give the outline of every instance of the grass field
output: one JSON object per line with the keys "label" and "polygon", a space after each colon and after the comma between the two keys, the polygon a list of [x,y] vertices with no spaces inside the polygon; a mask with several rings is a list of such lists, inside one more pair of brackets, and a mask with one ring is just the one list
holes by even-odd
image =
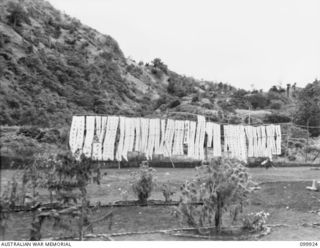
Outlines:
{"label": "grass field", "polygon": [[[259,183],[261,188],[250,195],[250,205],[245,208],[245,212],[254,212],[262,210],[271,213],[267,223],[271,228],[272,232],[260,240],[320,240],[320,226],[315,224],[320,223],[320,192],[313,192],[306,190],[306,186],[311,185],[311,179],[320,179],[320,170],[316,168],[296,167],[294,168],[272,168],[267,170],[262,168],[253,168],[248,170],[255,182]],[[137,232],[164,230],[182,227],[186,227],[186,223],[181,223],[172,215],[173,207],[156,206],[142,207],[126,207],[114,208],[114,217],[111,232],[107,228],[107,224],[102,224],[94,229],[94,233],[108,233]],[[102,171],[104,175],[100,186],[94,185],[89,185],[89,192],[90,200],[106,203],[122,200],[124,195],[129,201],[135,199],[133,193],[127,188],[131,173],[136,169],[111,169]],[[157,184],[169,183],[177,191],[184,182],[195,175],[195,169],[162,169],[157,169]],[[12,240],[27,239],[29,234],[30,217],[26,212],[13,215],[7,229],[5,239]],[[153,234],[140,234],[116,236],[114,240],[194,240],[190,238],[180,238],[162,234],[157,233]],[[55,237],[67,233],[62,230],[53,230],[49,225],[45,225],[43,231],[43,238]],[[1,186],[13,175],[14,171],[5,170],[1,172]],[[164,200],[159,188],[155,189],[150,199]],[[228,223],[230,214],[226,213],[224,219],[224,223]],[[111,210],[104,207],[99,214]],[[176,193],[173,198],[178,201],[180,195]],[[121,194],[123,190],[128,190],[128,194]]]}

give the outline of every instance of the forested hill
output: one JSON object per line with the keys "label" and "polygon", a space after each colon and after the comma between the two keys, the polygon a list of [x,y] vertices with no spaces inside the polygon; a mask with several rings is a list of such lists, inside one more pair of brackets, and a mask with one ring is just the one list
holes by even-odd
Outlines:
{"label": "forested hill", "polygon": [[[191,78],[181,76],[168,70],[167,66],[159,60],[155,60],[152,64],[137,63],[125,58],[117,42],[108,35],[104,35],[55,9],[47,2],[40,0],[26,0],[22,1],[2,0],[0,4],[0,67],[1,97],[0,124],[17,125],[26,125],[30,124],[42,126],[63,125],[70,123],[70,119],[73,114],[84,113],[142,115],[154,112],[161,104],[176,100],[168,92],[168,85],[171,79],[171,92],[180,97],[197,91],[198,82]],[[182,88],[184,92],[179,92]]]}
{"label": "forested hill", "polygon": [[214,83],[180,75],[170,70],[167,65],[158,58],[148,63],[135,61],[125,57],[118,44],[112,37],[103,34],[81,23],[76,19],[62,13],[43,0],[1,0],[0,6],[0,125],[32,125],[40,127],[58,127],[69,126],[73,114],[108,114],[144,116],[149,115],[163,115],[169,111],[184,112],[191,112],[199,114],[210,114],[215,120],[238,123],[243,121],[243,116],[248,115],[238,110],[243,109],[260,110],[260,115],[264,116],[274,110],[278,113],[283,113],[286,120],[290,120],[292,114],[296,109],[296,99],[299,89],[293,87],[289,95],[284,88],[274,86],[268,93],[256,90],[249,91],[241,90],[224,83]]}

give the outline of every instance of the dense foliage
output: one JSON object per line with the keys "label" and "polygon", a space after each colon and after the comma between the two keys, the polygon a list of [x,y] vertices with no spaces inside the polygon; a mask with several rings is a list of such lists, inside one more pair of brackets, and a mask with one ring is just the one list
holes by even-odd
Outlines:
{"label": "dense foliage", "polygon": [[137,197],[140,204],[145,204],[147,203],[147,199],[150,197],[151,193],[155,186],[154,176],[155,170],[147,165],[142,164],[139,169],[139,170],[133,173],[132,176],[132,180],[131,185],[132,183],[132,189],[134,193]]}
{"label": "dense foliage", "polygon": [[[248,197],[250,181],[249,176],[244,166],[239,162],[235,160],[226,160],[218,159],[216,160],[212,160],[210,164],[201,166],[197,168],[198,174],[192,181],[187,181],[183,187],[181,202],[177,210],[177,214],[190,225],[196,227],[200,230],[202,227],[215,225],[217,232],[220,232],[222,224],[222,218],[223,212],[229,209],[233,209],[235,219]],[[191,204],[197,202],[203,202],[203,205]]]}
{"label": "dense foliage", "polygon": [[[100,184],[100,166],[83,156],[75,158],[69,153],[61,153],[57,155],[51,155],[43,154],[34,157],[33,163],[22,167],[23,174],[20,187],[15,180],[12,180],[0,198],[0,210],[13,211],[15,206],[28,206],[31,210],[30,240],[39,240],[42,238],[41,231],[43,224],[46,222],[66,231],[78,237],[81,241],[87,232],[93,232],[93,226],[98,223],[105,221],[112,223],[112,212],[110,211],[103,216],[98,218],[92,218],[93,211],[99,207],[91,208],[87,193],[87,186],[91,183],[95,183]],[[54,209],[48,210],[41,207],[47,202],[39,193],[41,189],[48,190],[49,200]],[[0,229],[4,232],[6,225],[7,215],[1,211],[2,218],[0,224]]]}
{"label": "dense foliage", "polygon": [[127,70],[127,63],[116,41],[109,36],[100,34],[95,30],[83,25],[78,21],[54,9],[49,3],[39,0],[34,1],[28,0],[24,1],[6,0],[0,2],[0,7],[5,18],[0,18],[0,107],[0,124],[17,125],[34,125],[46,127],[69,124],[73,113],[85,113],[114,114],[129,107],[131,110],[149,109],[151,104],[142,100],[146,92],[138,92],[128,78],[136,77],[145,84],[149,84],[152,80],[138,71],[139,67]]}
{"label": "dense foliage", "polygon": [[310,133],[314,136],[319,136],[320,134],[320,82],[319,80],[315,80],[314,82],[307,85],[300,93],[298,97],[299,103],[297,112],[295,114],[295,118],[294,122],[298,124],[306,126],[307,125],[316,127],[317,126],[319,127],[317,128],[312,128],[310,129]]}

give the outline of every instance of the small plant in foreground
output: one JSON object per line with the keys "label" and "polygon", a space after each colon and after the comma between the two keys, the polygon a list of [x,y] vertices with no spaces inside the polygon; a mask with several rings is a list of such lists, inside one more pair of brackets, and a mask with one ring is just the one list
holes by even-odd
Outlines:
{"label": "small plant in foreground", "polygon": [[[76,226],[76,231],[80,240],[83,240],[84,236],[87,232],[93,232],[93,225],[107,221],[110,223],[109,228],[111,228],[112,218],[113,215],[111,211],[95,219],[91,218],[93,211],[99,210],[99,204],[91,209],[87,193],[87,187],[91,181],[100,184],[100,165],[83,156],[77,155],[78,160],[71,153],[62,153],[55,156],[45,157],[47,156],[40,156],[36,157],[33,164],[24,168],[23,184],[25,188],[31,190],[31,200],[32,220],[30,234],[30,240],[41,240],[41,229],[45,220],[52,222],[54,227],[62,228],[67,231],[73,231]],[[51,210],[46,210],[42,208],[42,203],[39,199],[38,189],[47,189],[50,194],[50,198],[56,196],[54,208]],[[50,200],[51,204],[53,202],[51,198]]]}
{"label": "small plant in foreground", "polygon": [[151,169],[148,165],[142,164],[139,169],[139,170],[133,173],[132,176],[132,189],[134,193],[138,198],[138,202],[142,204],[146,204],[147,200],[150,196],[153,189],[155,185],[154,179],[154,175],[156,171],[152,168]]}
{"label": "small plant in foreground", "polygon": [[261,211],[257,213],[251,213],[247,215],[244,216],[242,220],[242,229],[247,230],[251,232],[258,232],[264,230],[267,219],[269,215],[269,213],[262,211]]}
{"label": "small plant in foreground", "polygon": [[166,184],[163,184],[161,188],[162,193],[165,199],[165,202],[171,202],[172,200],[171,198],[174,193],[175,193],[170,185]]}
{"label": "small plant in foreground", "polygon": [[[237,211],[241,210],[243,205],[247,200],[250,190],[251,181],[245,167],[239,161],[231,159],[218,159],[210,161],[212,162],[207,165],[205,164],[197,168],[199,174],[191,181],[187,181],[182,188],[182,192],[181,201],[177,210],[177,216],[180,217],[190,225],[196,227],[200,231],[202,227],[215,225],[216,232],[220,232],[222,224],[222,216],[224,211],[232,208]],[[201,202],[203,204],[193,204]]]}

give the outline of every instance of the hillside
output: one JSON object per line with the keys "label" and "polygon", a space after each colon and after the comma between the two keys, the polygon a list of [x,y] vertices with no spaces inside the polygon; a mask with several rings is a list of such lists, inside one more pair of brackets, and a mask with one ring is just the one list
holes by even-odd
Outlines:
{"label": "hillside", "polygon": [[[54,9],[49,3],[39,0],[34,1],[30,0],[20,1],[6,0],[0,2],[0,71],[1,95],[0,124],[17,125],[31,124],[41,126],[62,126],[70,123],[71,115],[82,113],[113,114],[128,114],[143,115],[153,112],[159,98],[165,96],[166,100],[172,100],[167,93],[167,87],[170,80],[175,82],[179,81],[192,87],[191,92],[195,92],[196,81],[172,72],[165,68],[161,68],[161,64],[144,65],[125,58],[116,41],[108,35],[104,35],[72,18]],[[172,88],[173,92],[178,90]]]}
{"label": "hillside", "polygon": [[[113,38],[81,23],[76,19],[62,13],[43,0],[1,0],[0,5],[0,124],[2,133],[0,137],[1,158],[5,156],[14,157],[23,154],[30,154],[24,150],[33,147],[39,151],[40,147],[46,150],[65,149],[69,125],[74,114],[91,114],[139,116],[178,116],[186,119],[188,115],[172,112],[183,112],[210,115],[213,121],[240,123],[247,120],[250,111],[251,123],[257,123],[279,121],[289,121],[296,110],[296,105],[299,88],[292,90],[289,97],[283,88],[274,86],[269,92],[255,90],[249,91],[238,89],[226,83],[218,82],[202,81],[173,72],[159,57],[148,63],[135,61],[125,57],[118,44]],[[272,117],[273,113],[277,113],[276,117]],[[54,144],[55,148],[50,147]]]}
{"label": "hillside", "polygon": [[[44,127],[61,126],[69,125],[72,114],[120,114],[142,116],[155,113],[160,114],[165,113],[168,108],[181,112],[206,113],[214,115],[220,119],[236,108],[248,108],[247,104],[236,102],[249,92],[238,90],[228,84],[203,81],[180,75],[172,71],[160,59],[156,59],[149,63],[137,62],[125,57],[118,44],[111,36],[104,35],[55,9],[47,2],[40,0],[5,0],[0,3],[1,14],[0,19],[0,120],[0,125],[35,125]],[[281,98],[283,102],[288,104],[288,99]],[[257,107],[265,108],[269,103]]]}

